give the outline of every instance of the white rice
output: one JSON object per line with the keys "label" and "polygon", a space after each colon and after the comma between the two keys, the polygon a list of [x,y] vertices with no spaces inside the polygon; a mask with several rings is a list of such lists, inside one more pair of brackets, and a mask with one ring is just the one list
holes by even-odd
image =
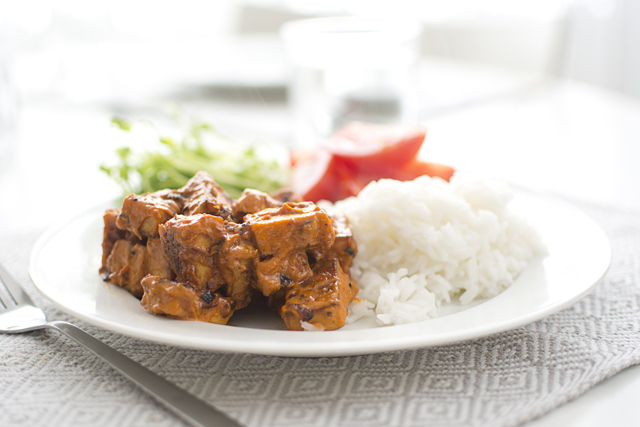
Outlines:
{"label": "white rice", "polygon": [[358,252],[351,271],[360,288],[357,301],[351,304],[347,322],[351,323],[362,317],[375,315],[378,325],[401,324],[420,321],[437,316],[437,307],[456,299],[462,304],[467,304],[475,299],[493,297],[511,285],[536,252],[544,252],[544,245],[535,229],[509,211],[508,204],[514,194],[504,183],[457,174],[448,183],[438,178],[421,177],[409,182],[382,180],[370,184],[357,196],[323,207],[329,211],[343,214],[348,220],[358,246]]}

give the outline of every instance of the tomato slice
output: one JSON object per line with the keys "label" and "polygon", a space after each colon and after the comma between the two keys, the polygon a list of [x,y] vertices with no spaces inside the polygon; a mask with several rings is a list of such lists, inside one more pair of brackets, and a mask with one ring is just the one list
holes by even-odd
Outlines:
{"label": "tomato slice", "polygon": [[291,187],[296,194],[303,199],[315,202],[324,199],[332,202],[356,195],[371,181],[387,178],[405,181],[424,175],[442,178],[448,182],[455,170],[448,166],[418,160],[416,156],[426,136],[426,129],[415,126],[399,125],[381,125],[357,122],[346,126],[335,133],[330,139],[326,148],[317,148],[290,152],[290,157],[293,168]]}
{"label": "tomato slice", "polygon": [[455,171],[452,167],[445,165],[435,163],[425,162],[421,160],[415,159],[398,169],[391,174],[391,178],[403,181],[412,180],[420,176],[427,175],[431,177],[438,177],[448,182],[453,175]]}
{"label": "tomato slice", "polygon": [[329,151],[342,160],[349,166],[358,171],[374,172],[392,170],[400,168],[405,164],[415,158],[426,136],[426,129],[418,126],[408,125],[387,125],[358,122],[353,122],[338,130],[329,138],[327,146]]}
{"label": "tomato slice", "polygon": [[316,202],[323,199],[333,202],[352,196],[356,196],[366,185],[373,181],[386,178],[404,181],[412,180],[424,175],[437,177],[449,182],[455,171],[452,167],[444,165],[414,159],[399,169],[374,172],[355,171],[346,164],[325,150],[318,150],[315,155],[298,162],[293,170],[292,187],[295,193],[304,200]]}
{"label": "tomato slice", "polygon": [[320,149],[315,151],[312,156],[306,156],[298,158],[292,172],[291,186],[295,194],[304,200],[316,202],[319,200],[323,200],[335,201],[353,195],[353,191],[344,185],[351,180],[351,171],[338,159],[325,149]]}

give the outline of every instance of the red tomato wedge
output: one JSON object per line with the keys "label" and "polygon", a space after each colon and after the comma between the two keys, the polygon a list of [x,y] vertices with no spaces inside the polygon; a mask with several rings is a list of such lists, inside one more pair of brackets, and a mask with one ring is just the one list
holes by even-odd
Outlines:
{"label": "red tomato wedge", "polygon": [[427,175],[431,177],[439,177],[448,182],[455,172],[455,171],[452,167],[435,163],[426,162],[416,159],[414,159],[397,170],[392,174],[391,178],[403,181],[412,180],[420,176]]}
{"label": "red tomato wedge", "polygon": [[402,167],[398,169],[379,172],[365,172],[353,173],[349,178],[349,183],[342,183],[342,187],[348,188],[350,194],[344,196],[357,195],[368,183],[382,179],[393,179],[401,181],[410,181],[424,175],[440,178],[448,182],[453,175],[454,171],[452,167],[444,165],[422,161],[417,159],[413,159]]}
{"label": "red tomato wedge", "polygon": [[370,182],[385,178],[408,181],[423,175],[442,178],[448,182],[455,170],[448,166],[427,162],[417,159],[417,154],[426,136],[426,130],[420,127],[403,125],[386,125],[370,124],[358,122],[346,126],[338,131],[330,138],[326,147],[293,151],[289,154],[293,170],[291,186],[296,195],[306,200],[317,202],[322,199],[334,202],[350,196],[355,196]]}
{"label": "red tomato wedge", "polygon": [[322,149],[317,149],[312,156],[297,157],[293,172],[291,182],[291,187],[296,195],[305,200],[316,202],[323,199],[327,200],[334,201],[353,195],[352,191],[345,189],[345,182],[350,181],[349,171],[339,160],[326,150]]}
{"label": "red tomato wedge", "polygon": [[327,146],[330,152],[353,168],[360,171],[375,171],[390,170],[398,168],[415,158],[426,136],[427,130],[421,127],[410,125],[386,125],[358,122],[354,122],[338,130],[329,138]]}

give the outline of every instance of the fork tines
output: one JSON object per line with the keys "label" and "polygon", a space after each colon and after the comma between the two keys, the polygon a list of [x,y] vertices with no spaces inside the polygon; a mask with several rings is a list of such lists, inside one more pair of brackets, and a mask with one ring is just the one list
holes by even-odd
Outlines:
{"label": "fork tines", "polygon": [[0,265],[0,309],[6,309],[13,306],[17,305],[18,303],[14,297],[9,289],[8,281],[14,280],[2,265]]}

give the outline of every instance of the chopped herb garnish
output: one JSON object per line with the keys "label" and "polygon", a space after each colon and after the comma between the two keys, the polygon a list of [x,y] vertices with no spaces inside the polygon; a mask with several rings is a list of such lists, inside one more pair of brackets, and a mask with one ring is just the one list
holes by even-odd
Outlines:
{"label": "chopped herb garnish", "polygon": [[[182,136],[177,139],[159,135],[156,148],[138,151],[133,145],[117,149],[118,162],[114,165],[103,165],[99,168],[105,172],[121,186],[126,194],[154,192],[163,189],[176,189],[184,186],[189,179],[199,171],[205,171],[234,198],[238,198],[245,188],[251,188],[266,192],[272,192],[282,187],[288,179],[288,169],[275,159],[268,159],[258,153],[256,145],[249,146],[231,140],[218,132],[209,124],[185,120],[182,115]],[[129,132],[135,127],[136,123],[116,116],[111,122],[118,129]]]}

